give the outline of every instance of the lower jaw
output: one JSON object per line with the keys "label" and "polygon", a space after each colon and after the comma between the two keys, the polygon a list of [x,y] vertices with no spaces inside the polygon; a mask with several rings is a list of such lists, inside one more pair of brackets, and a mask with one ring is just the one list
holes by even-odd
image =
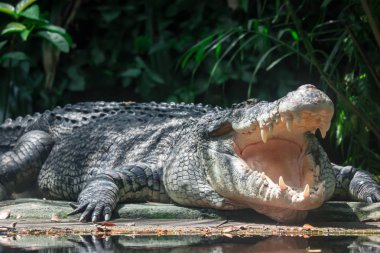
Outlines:
{"label": "lower jaw", "polygon": [[304,210],[297,210],[284,208],[267,206],[252,206],[251,208],[253,209],[259,213],[263,214],[276,221],[283,223],[300,223],[304,221],[308,213],[308,211]]}

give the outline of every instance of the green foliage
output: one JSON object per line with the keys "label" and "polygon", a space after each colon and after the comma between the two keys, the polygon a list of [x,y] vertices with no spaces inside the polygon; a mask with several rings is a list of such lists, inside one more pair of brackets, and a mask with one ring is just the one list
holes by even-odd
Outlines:
{"label": "green foliage", "polygon": [[[114,100],[200,102],[222,105],[229,105],[250,97],[268,100],[274,100],[303,83],[313,83],[325,90],[336,103],[336,112],[329,139],[324,143],[335,162],[347,161],[364,168],[368,167],[380,170],[379,150],[380,146],[378,136],[380,121],[378,74],[380,62],[373,32],[369,25],[370,16],[363,11],[360,0],[331,1],[298,1],[292,9],[283,1],[215,0],[193,2],[184,0],[140,1],[109,1],[48,1],[22,1],[14,6],[6,3],[0,3],[0,26],[2,30],[0,37],[0,109],[13,116],[47,109],[56,105],[88,100]],[[371,1],[372,18],[379,22],[380,4]],[[2,103],[9,97],[8,108]],[[70,50],[68,54],[58,54]]]}
{"label": "green foliage", "polygon": [[[193,60],[197,65],[196,69],[204,58],[205,53],[218,48],[225,48],[224,52],[217,52],[222,57],[216,58],[213,66],[210,70],[210,81],[215,80],[216,70],[222,62],[226,62],[231,68],[234,62],[241,65],[248,62],[252,65],[250,79],[246,89],[248,98],[255,93],[254,88],[261,90],[262,75],[269,71],[273,72],[277,68],[287,68],[280,63],[286,62],[295,71],[299,71],[309,65],[309,76],[319,75],[318,81],[332,96],[336,96],[337,104],[337,112],[330,132],[332,142],[341,147],[342,155],[347,157],[346,162],[372,168],[380,173],[380,157],[379,153],[380,127],[380,106],[378,102],[380,85],[379,68],[380,64],[379,55],[372,52],[379,52],[380,46],[374,43],[373,36],[380,31],[371,30],[368,21],[374,18],[370,13],[364,13],[361,4],[366,1],[344,1],[344,4],[334,6],[327,0],[320,6],[304,0],[297,9],[292,8],[291,1],[287,1],[282,5],[276,7],[264,1],[257,1],[266,7],[258,14],[259,18],[254,18],[247,21],[246,25],[242,24],[238,26],[207,37],[187,51],[182,60],[181,65],[183,69]],[[380,4],[372,3],[372,9],[379,10]],[[259,56],[255,58],[248,56],[255,53]],[[309,12],[310,9],[320,9],[316,12]],[[252,5],[250,11],[255,9]],[[277,88],[282,85],[277,83]],[[199,53],[203,58],[198,57]]]}
{"label": "green foliage", "polygon": [[6,80],[7,84],[3,85],[7,88],[2,90],[4,100],[3,109],[3,119],[6,118],[10,103],[14,101],[13,89],[18,89],[18,86],[13,86],[16,80],[16,75],[29,70],[31,58],[22,49],[22,45],[18,44],[15,34],[20,36],[22,42],[26,42],[33,35],[41,38],[55,47],[59,51],[67,53],[72,45],[72,40],[68,33],[62,28],[51,24],[41,15],[39,6],[35,4],[36,0],[22,0],[14,6],[0,2],[0,12],[9,16],[13,21],[8,22],[4,27],[0,33],[0,63],[3,68],[9,68],[9,76]]}
{"label": "green foliage", "polygon": [[0,58],[0,64],[1,62],[12,61],[27,61],[29,60],[28,56],[24,53],[19,51],[14,51],[3,54]]}
{"label": "green foliage", "polygon": [[1,35],[4,35],[14,33],[19,34],[22,40],[25,41],[29,38],[30,34],[34,33],[37,36],[41,37],[51,43],[59,50],[67,53],[72,43],[71,37],[67,34],[65,30],[60,27],[52,25],[40,15],[40,9],[38,5],[33,3],[37,0],[21,0],[15,7],[9,4],[0,2],[0,12],[8,15],[12,17],[15,21],[9,22],[1,32]]}

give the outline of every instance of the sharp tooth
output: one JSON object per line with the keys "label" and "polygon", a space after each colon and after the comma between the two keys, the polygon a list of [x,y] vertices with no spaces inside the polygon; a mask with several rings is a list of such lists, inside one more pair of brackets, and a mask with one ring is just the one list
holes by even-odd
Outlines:
{"label": "sharp tooth", "polygon": [[265,172],[262,172],[260,175],[261,178],[264,179],[266,178]]}
{"label": "sharp tooth", "polygon": [[274,184],[272,180],[267,176],[265,175],[266,180],[271,184]]}
{"label": "sharp tooth", "polygon": [[311,130],[310,132],[315,135],[317,129],[313,129],[315,130]]}
{"label": "sharp tooth", "polygon": [[266,129],[264,128],[262,128],[260,132],[261,133],[261,137],[263,142],[266,143],[268,139],[268,133]]}
{"label": "sharp tooth", "polygon": [[283,115],[280,116],[282,122],[285,122],[286,121],[286,117]]}
{"label": "sharp tooth", "polygon": [[282,191],[286,190],[288,187],[285,183],[283,178],[281,175],[279,178],[279,183],[278,183],[281,190]]}
{"label": "sharp tooth", "polygon": [[292,130],[292,119],[290,118],[286,118],[286,128],[290,133]]}
{"label": "sharp tooth", "polygon": [[307,183],[304,189],[303,194],[304,198],[308,198],[310,195],[310,189],[308,184]]}
{"label": "sharp tooth", "polygon": [[325,128],[321,127],[320,129],[321,135],[323,139],[326,137],[327,130]]}

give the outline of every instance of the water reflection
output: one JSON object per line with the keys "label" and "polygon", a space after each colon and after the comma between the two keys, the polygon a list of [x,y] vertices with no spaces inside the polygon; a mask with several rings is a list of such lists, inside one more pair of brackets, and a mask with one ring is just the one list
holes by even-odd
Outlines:
{"label": "water reflection", "polygon": [[50,237],[44,236],[30,236],[0,237],[0,252],[20,252],[20,250],[28,252],[55,253],[68,252],[72,253],[81,252],[145,252],[159,253],[161,252],[180,253],[194,252],[207,253],[209,252],[216,253],[277,252],[275,253],[306,252],[380,252],[380,237],[313,237],[309,238],[291,237],[254,237],[240,238],[192,236],[138,236],[134,237],[124,236],[109,236],[105,237],[87,236],[54,236]]}

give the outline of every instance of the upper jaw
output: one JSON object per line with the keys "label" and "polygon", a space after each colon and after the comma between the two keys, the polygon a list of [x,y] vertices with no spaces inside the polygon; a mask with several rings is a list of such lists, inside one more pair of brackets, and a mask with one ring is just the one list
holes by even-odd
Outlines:
{"label": "upper jaw", "polygon": [[245,120],[231,123],[235,133],[235,143],[238,149],[242,150],[249,145],[256,143],[266,143],[271,139],[283,139],[291,141],[302,147],[305,142],[304,134],[309,132],[315,134],[319,128],[322,138],[325,138],[327,132],[330,127],[330,123],[334,112],[332,105],[327,100],[322,104],[315,104],[313,107],[308,104],[304,104],[304,106],[295,106],[286,99],[284,98],[275,102],[258,104],[256,107],[249,109],[254,116],[248,114]]}
{"label": "upper jaw", "polygon": [[246,108],[236,111],[234,117],[238,120],[232,120],[232,128],[236,133],[254,135],[262,138],[250,139],[249,142],[256,141],[263,141],[265,144],[269,138],[280,135],[284,138],[294,138],[295,134],[309,132],[315,133],[316,130],[319,129],[323,138],[325,137],[330,125],[334,110],[333,104],[326,94],[311,85],[302,85],[295,91],[289,93],[284,97],[274,102],[265,102],[257,104],[250,108]]}

